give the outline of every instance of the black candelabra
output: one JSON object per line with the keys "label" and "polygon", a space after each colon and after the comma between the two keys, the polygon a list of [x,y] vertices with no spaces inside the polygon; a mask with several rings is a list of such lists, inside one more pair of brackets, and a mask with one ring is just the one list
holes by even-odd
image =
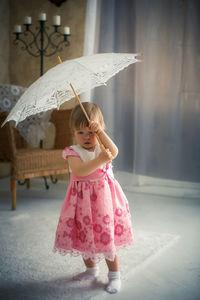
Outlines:
{"label": "black candelabra", "polygon": [[48,33],[49,27],[45,25],[47,21],[46,17],[46,13],[40,13],[38,22],[40,27],[36,26],[36,32],[34,33],[31,28],[32,24],[32,19],[29,15],[25,17],[24,27],[24,31],[22,32],[22,25],[15,25],[14,30],[15,37],[14,44],[19,45],[17,44],[22,44],[21,50],[26,50],[31,56],[40,57],[40,76],[42,76],[44,72],[44,56],[49,57],[62,50],[62,46],[69,46],[70,44],[68,38],[70,35],[70,27],[64,27],[62,34],[59,30],[61,23],[61,17],[57,15],[53,17],[53,24],[54,30],[50,33]]}
{"label": "black candelabra", "polygon": [[[22,25],[15,25],[14,30],[15,37],[14,44],[19,45],[21,42],[22,46],[21,49],[26,51],[32,56],[36,57],[40,57],[40,76],[42,76],[44,72],[44,56],[48,57],[53,55],[62,50],[62,46],[69,46],[70,44],[68,38],[70,35],[70,27],[63,27],[63,33],[60,32],[59,29],[61,25],[61,17],[57,15],[53,17],[53,24],[54,30],[48,34],[49,27],[45,25],[47,20],[46,17],[46,13],[40,13],[38,22],[40,27],[36,26],[36,34],[31,29],[32,23],[32,19],[29,15],[25,17],[24,27],[24,31],[22,32]],[[43,177],[45,182],[46,189],[50,188],[47,182],[46,177]],[[50,177],[52,182],[55,183],[58,181],[51,176]],[[40,148],[43,148],[43,141],[40,141]],[[26,182],[17,182],[20,184],[24,184]]]}

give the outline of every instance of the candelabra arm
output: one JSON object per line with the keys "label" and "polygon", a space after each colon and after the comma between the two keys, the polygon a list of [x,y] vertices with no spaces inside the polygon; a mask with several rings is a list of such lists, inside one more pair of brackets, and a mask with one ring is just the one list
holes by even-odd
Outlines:
{"label": "candelabra arm", "polygon": [[29,30],[32,35],[33,39],[28,46],[30,48],[32,48],[34,46],[36,47],[37,51],[39,53],[38,57],[40,54],[40,47],[41,47],[38,43],[40,33],[40,29],[35,35],[32,31]]}
{"label": "candelabra arm", "polygon": [[15,45],[18,45],[18,42],[22,43],[24,45],[20,48],[24,51],[26,50],[31,56],[38,57],[40,56],[40,53],[36,54],[33,53],[29,48],[30,45],[29,45],[22,39],[18,37],[18,38],[15,39],[14,42]]}
{"label": "candelabra arm", "polygon": [[[48,57],[54,55],[57,51],[61,51],[63,49],[59,47],[61,46],[61,44],[65,43],[66,46],[69,46],[70,43],[69,42],[67,39],[67,36],[59,32],[57,26],[55,26],[55,31],[53,32],[48,36],[47,32],[45,30],[44,33],[46,37],[47,41],[46,47],[45,45],[44,50],[44,56]],[[54,36],[58,37],[63,37],[63,40],[61,41],[56,45],[52,40]],[[50,47],[48,46],[51,46],[53,50],[51,52],[47,53],[46,49]]]}
{"label": "candelabra arm", "polygon": [[48,54],[45,53],[44,55],[47,57],[54,55],[55,53],[62,50],[61,45],[64,44],[67,46],[71,45],[70,44],[68,40],[64,38],[64,40],[59,42],[57,45],[54,45],[55,50],[52,52]]}
{"label": "candelabra arm", "polygon": [[[45,55],[46,51],[49,47],[51,43],[51,38],[52,34],[48,35],[47,31],[46,31],[44,27],[43,35],[44,33],[43,37],[43,39],[45,35],[46,39],[46,42],[47,40],[45,47],[43,44],[43,51]],[[54,35],[54,32],[53,33]]]}
{"label": "candelabra arm", "polygon": [[64,35],[59,32],[57,27],[55,27],[55,31],[53,31],[48,37],[49,43],[49,45],[50,43],[53,48],[56,47],[56,46],[53,41],[52,39],[54,36],[59,37],[63,36]]}

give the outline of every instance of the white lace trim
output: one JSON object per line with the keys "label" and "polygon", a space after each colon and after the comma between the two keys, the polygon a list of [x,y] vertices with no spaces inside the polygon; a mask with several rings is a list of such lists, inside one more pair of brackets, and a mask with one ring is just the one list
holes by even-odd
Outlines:
{"label": "white lace trim", "polygon": [[68,254],[69,254],[74,257],[81,256],[86,260],[89,259],[94,262],[97,263],[104,259],[106,259],[112,261],[113,261],[115,257],[119,250],[123,249],[125,250],[129,250],[133,245],[133,243],[129,244],[117,246],[116,245],[116,250],[112,252],[104,253],[93,253],[83,252],[75,249],[69,250],[54,247],[53,250],[54,253],[58,252],[60,255],[64,256]]}
{"label": "white lace trim", "polygon": [[91,160],[95,158],[100,154],[101,150],[99,145],[97,144],[94,150],[95,151],[89,151],[83,148],[78,144],[76,145],[72,145],[71,147],[80,157],[83,162],[86,162]]}

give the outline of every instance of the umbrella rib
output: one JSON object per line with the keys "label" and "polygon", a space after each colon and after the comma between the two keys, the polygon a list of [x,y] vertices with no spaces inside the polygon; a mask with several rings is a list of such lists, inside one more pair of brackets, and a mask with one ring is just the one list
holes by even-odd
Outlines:
{"label": "umbrella rib", "polygon": [[78,65],[79,65],[83,68],[87,70],[90,74],[96,74],[94,75],[98,76],[97,73],[96,73],[92,70],[84,65],[83,65],[79,62],[75,60],[73,61]]}

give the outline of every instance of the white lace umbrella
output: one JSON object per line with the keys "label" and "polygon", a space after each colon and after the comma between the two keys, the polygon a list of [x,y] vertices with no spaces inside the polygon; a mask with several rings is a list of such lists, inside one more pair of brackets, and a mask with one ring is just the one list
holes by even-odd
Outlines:
{"label": "white lace umbrella", "polygon": [[84,56],[79,58],[66,61],[52,68],[48,71],[30,86],[21,97],[11,111],[3,125],[10,120],[14,120],[17,124],[29,116],[57,108],[59,110],[60,105],[74,97],[74,93],[70,85],[71,82],[78,95],[95,87],[103,85],[112,77],[120,71],[132,64],[141,61],[135,57],[141,54],[115,53],[104,53],[102,54],[97,54],[89,56]]}

